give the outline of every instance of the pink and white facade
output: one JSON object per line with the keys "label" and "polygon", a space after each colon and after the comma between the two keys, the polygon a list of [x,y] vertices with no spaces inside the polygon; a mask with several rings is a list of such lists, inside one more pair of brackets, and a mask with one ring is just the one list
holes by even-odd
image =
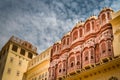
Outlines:
{"label": "pink and white facade", "polygon": [[83,71],[81,70],[86,70],[96,66],[97,65],[101,64],[101,62],[105,62],[111,59],[112,56],[113,58],[113,49],[112,45],[113,37],[112,30],[112,26],[109,22],[110,19],[111,21],[111,13],[114,11],[109,8],[105,8],[99,13],[98,17],[94,16],[92,16],[89,18],[84,22],[80,22],[76,24],[74,28],[61,39],[62,40],[58,42],[53,45],[51,52],[51,57],[49,71],[49,80],[61,80],[61,79],[73,74],[74,74],[77,72],[79,73]]}

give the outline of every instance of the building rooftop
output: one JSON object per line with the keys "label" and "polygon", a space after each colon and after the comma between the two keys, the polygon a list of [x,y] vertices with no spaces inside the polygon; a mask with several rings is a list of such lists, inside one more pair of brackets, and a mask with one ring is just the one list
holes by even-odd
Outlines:
{"label": "building rooftop", "polygon": [[23,46],[28,49],[34,52],[37,52],[37,48],[27,41],[25,41],[21,39],[17,38],[19,37],[12,36],[9,41],[11,41],[20,45],[21,46]]}

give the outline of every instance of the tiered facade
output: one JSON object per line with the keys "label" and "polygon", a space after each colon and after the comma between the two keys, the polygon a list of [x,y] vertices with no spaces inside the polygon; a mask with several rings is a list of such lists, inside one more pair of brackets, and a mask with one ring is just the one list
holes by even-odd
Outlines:
{"label": "tiered facade", "polygon": [[72,30],[73,31],[71,31],[65,35],[63,37],[60,41],[54,44],[51,50],[51,57],[49,71],[49,80],[60,80],[64,79],[70,75],[72,75],[78,73],[82,73],[82,71],[87,70],[93,68],[97,65],[99,65],[108,61],[111,60],[114,55],[113,54],[113,48],[112,43],[113,39],[112,26],[109,22],[111,19],[111,15],[113,11],[113,10],[109,8],[105,8],[99,13],[98,17],[94,16],[92,16],[89,18],[84,22],[78,22]]}

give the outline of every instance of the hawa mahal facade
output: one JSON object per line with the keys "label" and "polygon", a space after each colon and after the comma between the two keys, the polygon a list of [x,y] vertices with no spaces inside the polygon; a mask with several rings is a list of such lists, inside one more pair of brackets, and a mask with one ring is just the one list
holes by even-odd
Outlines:
{"label": "hawa mahal facade", "polygon": [[80,73],[80,74],[84,71],[95,67],[112,59],[113,55],[114,56],[113,52],[113,48],[112,44],[113,38],[112,26],[109,21],[112,19],[111,16],[113,10],[109,8],[105,8],[99,13],[98,17],[94,16],[89,17],[85,22],[78,22],[72,30],[65,35],[63,37],[59,42],[54,43],[51,50],[51,54],[49,72],[49,80],[61,80],[65,79],[65,78],[75,74]]}

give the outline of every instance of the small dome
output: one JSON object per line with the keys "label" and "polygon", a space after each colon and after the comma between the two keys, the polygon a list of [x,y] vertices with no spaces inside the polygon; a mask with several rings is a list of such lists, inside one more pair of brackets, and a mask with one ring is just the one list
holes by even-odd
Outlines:
{"label": "small dome", "polygon": [[93,15],[94,16],[91,16],[85,21],[93,19],[97,19],[97,16]]}
{"label": "small dome", "polygon": [[59,41],[55,42],[61,44],[61,40]]}
{"label": "small dome", "polygon": [[70,31],[64,35],[65,36],[70,35]]}
{"label": "small dome", "polygon": [[76,23],[75,27],[78,27],[84,25],[84,22],[82,21],[78,21],[80,22]]}
{"label": "small dome", "polygon": [[111,9],[113,8],[105,7],[99,12],[101,13],[108,10],[110,11],[114,11]]}
{"label": "small dome", "polygon": [[102,10],[102,11],[111,10],[112,10],[112,8],[106,7],[105,6]]}

